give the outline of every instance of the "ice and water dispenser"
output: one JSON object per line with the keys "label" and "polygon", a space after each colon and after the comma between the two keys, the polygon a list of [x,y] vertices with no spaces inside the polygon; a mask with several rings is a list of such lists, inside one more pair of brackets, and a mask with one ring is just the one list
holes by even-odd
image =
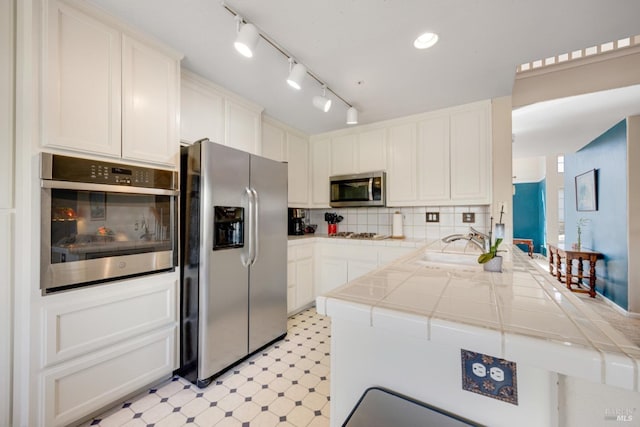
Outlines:
{"label": "ice and water dispenser", "polygon": [[239,207],[214,206],[214,237],[213,250],[233,248],[240,248],[244,246],[244,209]]}

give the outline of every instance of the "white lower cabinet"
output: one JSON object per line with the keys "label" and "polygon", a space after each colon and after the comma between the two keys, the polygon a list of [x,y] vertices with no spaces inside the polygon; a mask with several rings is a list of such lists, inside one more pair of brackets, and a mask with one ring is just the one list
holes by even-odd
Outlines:
{"label": "white lower cabinet", "polygon": [[39,380],[41,403],[40,421],[42,425],[53,426],[67,425],[109,405],[131,393],[165,377],[169,377],[177,366],[177,297],[178,271],[59,294],[43,296],[41,309],[45,340],[42,350],[42,364]]}
{"label": "white lower cabinet", "polygon": [[393,246],[386,246],[381,242],[369,242],[372,244],[348,243],[344,240],[327,240],[316,243],[316,263],[315,280],[316,296],[326,293],[348,282],[356,279],[410,252],[416,248]]}
{"label": "white lower cabinet", "polygon": [[288,247],[288,278],[287,307],[289,313],[293,313],[312,303],[315,297],[314,290],[313,259],[314,247],[314,243],[306,243],[300,244],[290,243]]}

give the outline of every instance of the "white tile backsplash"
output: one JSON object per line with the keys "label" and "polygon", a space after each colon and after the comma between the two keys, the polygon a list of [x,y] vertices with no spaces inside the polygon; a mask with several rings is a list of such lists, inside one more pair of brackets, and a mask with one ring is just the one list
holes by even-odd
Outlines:
{"label": "white tile backsplash", "polygon": [[[318,224],[318,233],[327,234],[327,226],[323,216],[327,212],[335,213],[344,217],[343,221],[338,224],[338,231],[367,232],[382,234],[392,234],[392,217],[395,212],[403,213],[403,234],[406,238],[419,239],[438,239],[454,233],[466,233],[470,225],[482,232],[488,232],[490,212],[489,205],[477,205],[473,206],[428,206],[393,208],[363,208],[321,209],[311,209],[307,216],[307,223]],[[440,223],[426,223],[425,212],[440,212]],[[462,223],[462,212],[475,212],[475,223]]]}

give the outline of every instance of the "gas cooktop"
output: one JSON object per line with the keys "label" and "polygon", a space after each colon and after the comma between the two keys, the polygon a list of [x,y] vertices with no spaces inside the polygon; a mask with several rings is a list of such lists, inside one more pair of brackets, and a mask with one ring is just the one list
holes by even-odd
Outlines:
{"label": "gas cooktop", "polygon": [[391,237],[388,235],[381,235],[379,234],[366,232],[358,233],[347,231],[342,232],[338,232],[334,234],[329,235],[329,237],[342,238],[354,239],[377,240],[385,239]]}

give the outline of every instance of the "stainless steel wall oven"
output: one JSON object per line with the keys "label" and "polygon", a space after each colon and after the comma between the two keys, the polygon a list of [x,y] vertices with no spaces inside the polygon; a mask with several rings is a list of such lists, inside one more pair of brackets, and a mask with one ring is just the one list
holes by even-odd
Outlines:
{"label": "stainless steel wall oven", "polygon": [[41,287],[44,293],[101,283],[124,278],[175,269],[177,263],[177,204],[179,183],[177,172],[59,155],[48,153],[41,153]]}

